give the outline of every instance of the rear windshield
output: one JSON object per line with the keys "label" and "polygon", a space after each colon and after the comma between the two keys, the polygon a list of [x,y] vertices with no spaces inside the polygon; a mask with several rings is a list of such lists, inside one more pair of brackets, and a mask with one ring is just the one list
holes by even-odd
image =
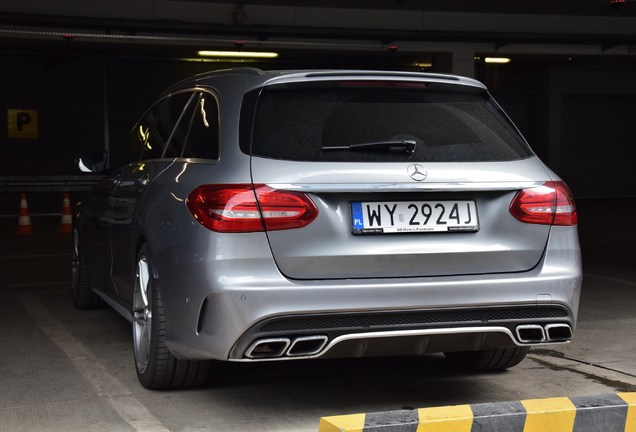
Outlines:
{"label": "rear windshield", "polygon": [[[301,86],[266,87],[258,97],[251,136],[251,155],[294,161],[390,162],[409,161],[463,162],[470,161],[508,161],[522,159],[532,155],[531,151],[509,122],[490,101],[487,93],[467,93],[421,87],[413,88],[334,86],[309,87],[305,84]],[[383,142],[404,142],[415,143],[415,150],[411,153],[394,148],[390,151],[382,146],[360,146],[356,149],[348,149],[352,145]],[[246,101],[254,98],[255,94],[246,96]]]}

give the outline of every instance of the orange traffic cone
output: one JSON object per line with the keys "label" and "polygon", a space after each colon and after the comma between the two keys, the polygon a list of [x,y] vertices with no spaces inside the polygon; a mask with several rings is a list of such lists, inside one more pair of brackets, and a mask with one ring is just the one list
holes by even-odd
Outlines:
{"label": "orange traffic cone", "polygon": [[72,233],[72,210],[70,205],[70,201],[68,193],[64,192],[63,203],[61,222],[59,229],[59,233],[63,234]]}
{"label": "orange traffic cone", "polygon": [[35,234],[32,226],[29,212],[28,208],[26,194],[21,192],[20,207],[19,212],[18,225],[16,230],[16,234],[22,235],[26,235]]}

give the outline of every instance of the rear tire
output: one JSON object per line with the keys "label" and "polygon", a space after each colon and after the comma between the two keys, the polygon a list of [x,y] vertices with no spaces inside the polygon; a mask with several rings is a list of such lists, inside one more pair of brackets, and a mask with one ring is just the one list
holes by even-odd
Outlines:
{"label": "rear tire", "polygon": [[506,348],[501,348],[476,351],[448,352],[444,354],[449,364],[454,368],[473,372],[486,371],[498,371],[507,369],[517,365],[525,358],[529,350],[529,347],[508,347]]}
{"label": "rear tire", "polygon": [[133,348],[137,375],[140,382],[147,389],[168,389],[187,388],[199,386],[205,383],[209,374],[210,362],[206,361],[180,360],[175,358],[165,345],[166,324],[162,299],[157,278],[154,273],[148,246],[144,244],[141,248],[137,259],[133,303]]}
{"label": "rear tire", "polygon": [[72,299],[74,304],[77,309],[86,310],[100,308],[106,305],[98,295],[94,293],[90,286],[90,280],[88,266],[87,266],[83,243],[79,235],[79,230],[76,226],[73,228],[72,249]]}

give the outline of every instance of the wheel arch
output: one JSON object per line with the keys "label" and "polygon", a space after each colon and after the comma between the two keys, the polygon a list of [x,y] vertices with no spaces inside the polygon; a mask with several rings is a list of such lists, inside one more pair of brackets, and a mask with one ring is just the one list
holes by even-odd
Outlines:
{"label": "wheel arch", "polygon": [[[133,265],[136,267],[140,252],[144,244],[148,245],[148,249],[152,251],[151,246],[147,240],[147,237],[143,234],[139,233],[136,237],[134,244],[134,257],[135,257]],[[153,276],[157,279],[157,274],[153,259],[150,260]]]}

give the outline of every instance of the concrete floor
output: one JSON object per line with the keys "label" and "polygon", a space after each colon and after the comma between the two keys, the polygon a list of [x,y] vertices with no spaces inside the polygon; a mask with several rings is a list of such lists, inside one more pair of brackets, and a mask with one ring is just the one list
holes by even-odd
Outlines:
{"label": "concrete floor", "polygon": [[76,311],[70,302],[69,236],[56,234],[56,220],[32,217],[37,234],[29,237],[14,236],[16,220],[0,219],[3,249],[0,253],[0,431],[235,431],[317,431],[320,416],[455,404],[501,401],[558,396],[573,396],[636,390],[636,340],[632,332],[636,325],[636,272],[632,247],[636,234],[626,219],[636,211],[636,200],[579,201],[581,241],[584,257],[585,280],[578,329],[573,343],[549,349],[534,349],[524,363],[504,373],[475,375],[461,374],[447,369],[441,357],[368,359],[273,363],[252,365],[220,364],[206,386],[197,390],[161,392],[144,390],[137,382],[133,365],[130,325],[112,310]]}

